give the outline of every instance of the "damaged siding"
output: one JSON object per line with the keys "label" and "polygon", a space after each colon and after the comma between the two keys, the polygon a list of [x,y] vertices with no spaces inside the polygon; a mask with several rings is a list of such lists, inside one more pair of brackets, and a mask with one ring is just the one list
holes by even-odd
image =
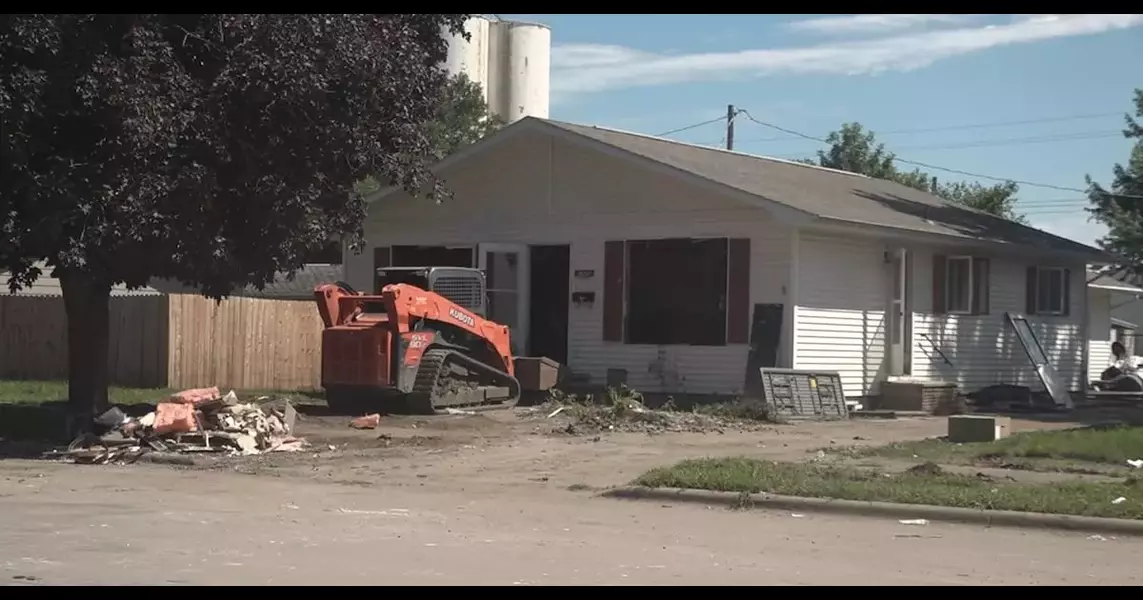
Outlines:
{"label": "damaged siding", "polygon": [[[956,382],[967,392],[1000,383],[1023,385],[1036,389],[1043,389],[1022,347],[1007,321],[1005,312],[1024,314],[1026,307],[1026,262],[994,257],[990,259],[990,277],[989,314],[974,316],[933,314],[933,251],[923,249],[915,252],[913,290],[914,306],[913,375],[918,378]],[[1081,388],[1085,339],[1083,323],[1087,307],[1083,264],[1072,266],[1070,281],[1071,308],[1068,316],[1028,316],[1028,321],[1063,381],[1073,390]],[[953,365],[948,365],[934,349],[935,345]]]}

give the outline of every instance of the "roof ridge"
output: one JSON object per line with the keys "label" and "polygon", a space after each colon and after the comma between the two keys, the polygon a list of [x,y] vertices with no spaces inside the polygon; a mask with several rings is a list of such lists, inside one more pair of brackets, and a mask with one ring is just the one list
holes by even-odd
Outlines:
{"label": "roof ridge", "polygon": [[589,125],[551,119],[545,119],[551,123],[576,127],[587,127],[603,131],[647,139],[665,143],[693,148],[725,154],[734,155],[757,160],[762,160],[812,169],[849,176],[870,179],[875,179],[863,174],[790,160],[711,146],[681,141],[654,135],[598,125]]}

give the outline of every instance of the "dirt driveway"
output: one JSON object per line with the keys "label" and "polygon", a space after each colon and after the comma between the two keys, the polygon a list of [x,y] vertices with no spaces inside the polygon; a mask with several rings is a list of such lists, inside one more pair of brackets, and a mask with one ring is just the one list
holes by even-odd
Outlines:
{"label": "dirt driveway", "polygon": [[[547,419],[548,409],[518,409],[511,411],[490,411],[474,415],[455,415],[431,417],[384,417],[378,429],[362,431],[349,428],[346,417],[303,416],[298,432],[312,443],[314,450],[303,455],[281,454],[222,460],[212,468],[256,475],[297,478],[361,486],[406,486],[500,493],[509,488],[517,493],[536,488],[599,488],[624,484],[647,470],[691,457],[741,455],[799,461],[829,445],[881,444],[944,435],[947,422],[941,418],[913,418],[755,426],[746,431],[729,427],[701,432],[649,434],[611,431],[567,433],[570,421],[561,415]],[[1021,420],[1014,425],[1016,430],[1058,426]]]}

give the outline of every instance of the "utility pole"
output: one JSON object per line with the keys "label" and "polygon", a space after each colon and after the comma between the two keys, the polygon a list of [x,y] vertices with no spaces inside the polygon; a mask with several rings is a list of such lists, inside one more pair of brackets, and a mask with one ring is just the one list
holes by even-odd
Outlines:
{"label": "utility pole", "polygon": [[726,150],[734,150],[734,119],[736,115],[735,107],[732,104],[727,106],[727,119],[726,142]]}

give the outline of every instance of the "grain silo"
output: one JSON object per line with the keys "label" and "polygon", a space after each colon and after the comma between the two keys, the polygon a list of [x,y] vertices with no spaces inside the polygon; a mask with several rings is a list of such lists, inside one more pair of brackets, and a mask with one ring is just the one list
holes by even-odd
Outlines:
{"label": "grain silo", "polygon": [[481,16],[469,18],[465,25],[471,40],[465,41],[463,37],[449,35],[449,51],[445,66],[451,74],[464,73],[472,80],[480,84],[491,112],[510,124],[526,116],[549,117],[550,90],[551,30],[546,25],[517,21],[507,21]]}

